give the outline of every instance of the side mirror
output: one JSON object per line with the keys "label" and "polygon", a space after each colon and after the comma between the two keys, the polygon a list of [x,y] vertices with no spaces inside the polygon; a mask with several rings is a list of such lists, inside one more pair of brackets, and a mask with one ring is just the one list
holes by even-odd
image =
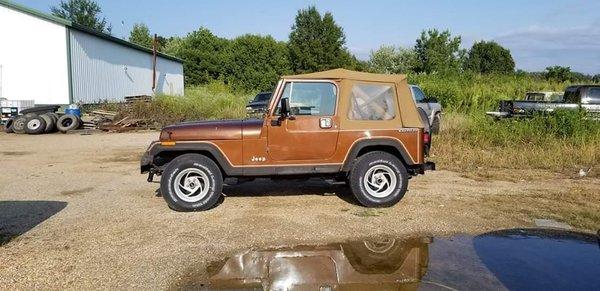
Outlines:
{"label": "side mirror", "polygon": [[281,116],[286,117],[290,115],[290,105],[289,98],[283,98],[279,101],[281,101],[281,112],[280,110]]}

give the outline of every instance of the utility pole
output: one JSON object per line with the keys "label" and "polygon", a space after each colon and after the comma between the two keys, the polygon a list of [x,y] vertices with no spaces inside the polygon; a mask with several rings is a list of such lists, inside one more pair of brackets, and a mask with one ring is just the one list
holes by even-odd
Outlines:
{"label": "utility pole", "polygon": [[154,34],[153,47],[153,74],[152,79],[153,77],[152,84],[152,89],[153,93],[155,93],[156,83],[156,71],[157,53],[157,34]]}

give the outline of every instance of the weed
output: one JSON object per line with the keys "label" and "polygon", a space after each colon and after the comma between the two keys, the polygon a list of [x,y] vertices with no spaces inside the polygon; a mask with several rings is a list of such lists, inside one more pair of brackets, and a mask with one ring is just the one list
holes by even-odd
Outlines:
{"label": "weed", "polygon": [[[434,158],[442,168],[467,172],[485,173],[487,169],[493,168],[520,169],[541,169],[558,172],[565,172],[574,173],[582,168],[600,168],[600,122],[583,118],[580,112],[558,112],[551,115],[534,117],[529,119],[509,120],[496,121],[481,114],[470,114],[450,113],[445,115],[441,134],[434,137],[432,151]],[[595,170],[592,174],[598,175]]]}
{"label": "weed", "polygon": [[134,103],[126,114],[133,118],[140,118],[152,120],[162,125],[166,125],[183,121],[213,119],[223,119],[242,118],[246,117],[246,106],[253,94],[241,92],[236,92],[223,83],[215,81],[203,86],[188,87],[185,91],[185,96],[170,96],[166,95],[158,96],[150,102],[140,102]]}

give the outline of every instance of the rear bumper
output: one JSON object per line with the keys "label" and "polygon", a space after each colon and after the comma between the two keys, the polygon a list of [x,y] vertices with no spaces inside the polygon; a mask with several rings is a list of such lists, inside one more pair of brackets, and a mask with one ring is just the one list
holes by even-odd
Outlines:
{"label": "rear bumper", "polygon": [[423,170],[426,171],[435,171],[436,169],[436,164],[433,162],[425,162],[427,163],[423,164]]}
{"label": "rear bumper", "polygon": [[422,164],[415,165],[412,167],[411,167],[413,175],[425,174],[426,171],[435,171],[436,169],[436,164],[433,162],[426,162]]}

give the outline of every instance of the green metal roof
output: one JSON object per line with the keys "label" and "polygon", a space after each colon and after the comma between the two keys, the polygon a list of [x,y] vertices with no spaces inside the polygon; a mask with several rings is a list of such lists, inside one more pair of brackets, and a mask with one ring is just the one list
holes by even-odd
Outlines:
{"label": "green metal roof", "polygon": [[[141,51],[152,54],[153,50],[149,48],[135,44],[125,40],[100,32],[94,30],[65,19],[41,12],[37,10],[12,2],[4,0],[0,0],[0,5],[45,20],[91,34],[109,41],[114,42]],[[178,62],[183,63],[183,60],[173,56],[158,52],[157,53],[158,56]]]}

